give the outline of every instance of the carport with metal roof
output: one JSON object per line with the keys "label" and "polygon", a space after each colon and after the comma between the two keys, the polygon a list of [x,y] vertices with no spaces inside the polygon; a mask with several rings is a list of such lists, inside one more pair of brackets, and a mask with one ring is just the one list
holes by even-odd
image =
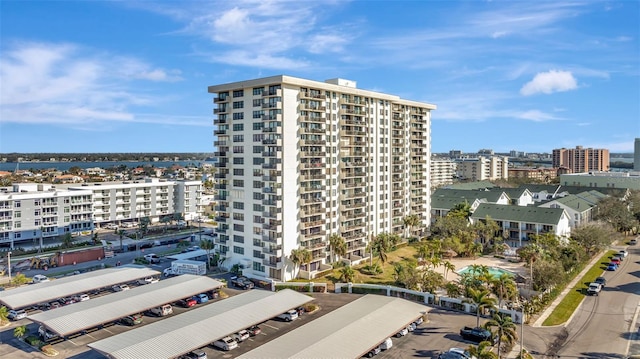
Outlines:
{"label": "carport with metal roof", "polygon": [[392,336],[431,309],[421,304],[398,298],[375,295],[370,294],[356,300],[275,339],[261,346],[238,357],[236,359],[266,358],[359,358],[388,338]]}
{"label": "carport with metal roof", "polygon": [[205,250],[199,249],[201,250],[190,251],[182,253],[179,253],[167,256],[168,259],[179,260],[194,260],[194,259],[202,257],[205,261],[208,254],[206,250]]}
{"label": "carport with metal roof", "polygon": [[121,283],[125,283],[149,276],[158,276],[161,272],[145,267],[134,267],[122,266],[122,267],[103,269],[66,277],[49,281],[0,292],[0,302],[12,309],[16,309],[25,308],[49,301],[106,287]]}
{"label": "carport with metal roof", "polygon": [[160,358],[174,358],[198,348],[205,346],[232,333],[263,322],[289,310],[314,300],[310,296],[287,289],[277,292],[272,292],[255,289],[184,313],[173,317],[144,326],[140,328],[89,344],[87,345],[109,358],[118,359]]}
{"label": "carport with metal roof", "polygon": [[62,337],[81,332],[116,320],[125,316],[138,313],[197,294],[222,287],[223,283],[207,277],[191,275],[183,275],[134,288],[130,290],[119,292],[66,306],[61,308],[32,315],[28,317],[32,321],[41,324]]}

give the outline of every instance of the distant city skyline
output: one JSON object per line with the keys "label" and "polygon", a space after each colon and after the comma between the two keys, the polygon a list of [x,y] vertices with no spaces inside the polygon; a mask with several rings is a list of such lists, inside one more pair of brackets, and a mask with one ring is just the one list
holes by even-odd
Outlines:
{"label": "distant city skyline", "polygon": [[97,153],[102,152],[213,152],[213,104],[207,86],[281,74],[321,81],[338,77],[356,81],[359,88],[397,95],[403,98],[438,105],[432,116],[432,153],[443,153],[455,149],[472,154],[485,147],[504,154],[512,150],[548,154],[555,148],[579,146],[608,149],[612,153],[633,153],[635,137],[640,137],[640,41],[640,3],[636,1],[548,2],[527,1],[511,2],[318,2],[186,1],[182,2],[32,1],[3,1],[0,29],[0,153],[19,152]]}

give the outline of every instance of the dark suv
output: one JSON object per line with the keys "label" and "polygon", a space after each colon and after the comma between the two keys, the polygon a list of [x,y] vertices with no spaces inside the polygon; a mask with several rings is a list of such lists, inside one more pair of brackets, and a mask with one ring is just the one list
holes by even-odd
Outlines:
{"label": "dark suv", "polygon": [[479,343],[484,341],[488,341],[493,343],[492,333],[488,330],[478,327],[473,328],[471,327],[464,327],[460,330],[460,334],[464,340],[473,341],[471,342]]}
{"label": "dark suv", "polygon": [[129,326],[133,326],[142,323],[144,317],[140,314],[134,314],[120,319],[120,322],[125,325]]}

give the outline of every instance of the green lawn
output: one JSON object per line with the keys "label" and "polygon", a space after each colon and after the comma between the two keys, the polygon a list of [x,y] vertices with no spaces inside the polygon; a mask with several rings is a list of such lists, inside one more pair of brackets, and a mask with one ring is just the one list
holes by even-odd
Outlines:
{"label": "green lawn", "polygon": [[576,284],[567,294],[564,298],[543,323],[542,326],[552,326],[561,324],[567,321],[578,307],[583,299],[586,295],[586,289],[589,283],[593,282],[597,277],[601,276],[606,266],[609,262],[609,257],[617,252],[615,251],[607,251],[600,259]]}

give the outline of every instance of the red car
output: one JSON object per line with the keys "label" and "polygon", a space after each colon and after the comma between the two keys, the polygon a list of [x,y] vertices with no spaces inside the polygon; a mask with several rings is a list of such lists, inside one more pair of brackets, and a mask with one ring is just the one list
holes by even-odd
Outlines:
{"label": "red car", "polygon": [[255,336],[261,333],[261,328],[259,326],[255,325],[247,329],[248,333],[249,331],[250,336]]}
{"label": "red car", "polygon": [[611,259],[611,263],[613,263],[619,265],[620,265],[621,262],[619,258],[615,258],[615,257]]}
{"label": "red car", "polygon": [[188,298],[181,300],[177,303],[181,306],[185,308],[187,308],[195,306],[197,303],[197,301],[193,298]]}

